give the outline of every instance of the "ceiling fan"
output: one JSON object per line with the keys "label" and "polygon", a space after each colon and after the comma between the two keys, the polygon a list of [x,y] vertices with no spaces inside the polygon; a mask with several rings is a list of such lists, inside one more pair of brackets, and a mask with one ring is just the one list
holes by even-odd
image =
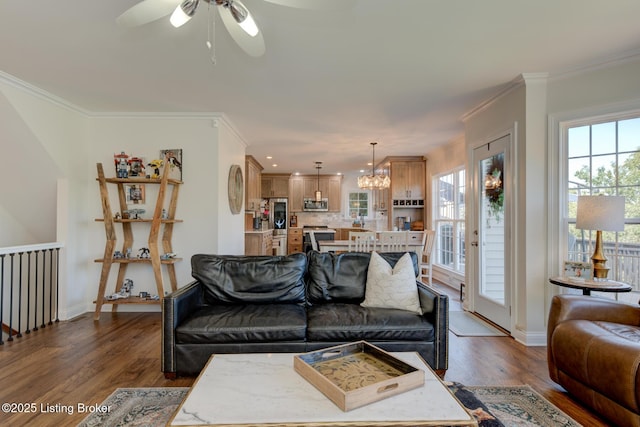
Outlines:
{"label": "ceiling fan", "polygon": [[[140,26],[159,19],[171,14],[170,21],[173,26],[177,28],[188,22],[195,14],[200,2],[205,2],[217,7],[224,25],[233,39],[248,54],[255,57],[263,55],[265,51],[265,45],[262,34],[247,7],[239,0],[143,0],[121,14],[115,21],[120,25],[128,27]],[[290,7],[316,10],[339,8],[339,0],[264,0],[271,3]]]}

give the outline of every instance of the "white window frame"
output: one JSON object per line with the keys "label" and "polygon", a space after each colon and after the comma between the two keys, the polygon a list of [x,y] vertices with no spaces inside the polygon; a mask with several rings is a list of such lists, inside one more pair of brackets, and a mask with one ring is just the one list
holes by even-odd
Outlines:
{"label": "white window frame", "polygon": [[[351,191],[348,193],[347,204],[347,215],[349,218],[356,219],[364,218],[367,219],[371,216],[371,195],[369,191]],[[358,194],[358,201],[361,202],[360,195],[365,194],[367,199],[363,201],[366,202],[366,207],[361,207],[361,206],[357,208],[359,213],[362,209],[366,209],[367,215],[358,215],[354,218],[352,215],[351,199],[353,194]]]}
{"label": "white window frame", "polygon": [[[466,171],[464,166],[461,166],[433,176],[432,181],[432,225],[434,230],[436,230],[435,245],[433,252],[433,264],[438,267],[455,273],[464,277],[465,273],[466,259],[464,239],[466,220],[464,210],[459,217],[455,217],[460,213],[460,205],[465,203],[466,179]],[[440,182],[442,178],[452,176],[452,182],[453,206],[448,207],[443,205],[440,195]],[[443,264],[442,259],[445,249],[442,245],[446,237],[441,235],[442,226],[451,223],[451,239],[450,250],[446,247],[446,252],[452,258],[452,262]],[[442,209],[448,209],[454,213],[453,218],[440,216]],[[460,189],[464,190],[461,194]]]}
{"label": "white window frame", "polygon": [[[549,177],[548,184],[549,226],[548,231],[549,247],[548,254],[549,276],[561,275],[563,262],[569,258],[569,222],[576,219],[568,217],[568,183],[570,178],[568,168],[568,132],[570,128],[631,119],[640,117],[640,101],[631,101],[572,112],[561,113],[549,116]],[[610,271],[610,279],[615,278],[616,272]],[[614,264],[614,260],[610,259],[608,263],[611,268]],[[626,224],[636,223],[635,221],[627,219]]]}

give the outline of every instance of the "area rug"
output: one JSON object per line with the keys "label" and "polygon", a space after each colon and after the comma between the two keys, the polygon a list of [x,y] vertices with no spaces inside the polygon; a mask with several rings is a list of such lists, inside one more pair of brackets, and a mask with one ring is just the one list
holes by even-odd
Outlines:
{"label": "area rug", "polygon": [[460,336],[507,336],[503,332],[485,322],[478,317],[466,311],[449,311],[449,328],[455,335]]}
{"label": "area rug", "polygon": [[[447,383],[450,389],[460,401],[477,419],[480,427],[522,426],[563,427],[578,427],[581,426],[549,402],[527,385],[507,387],[485,387],[479,386],[467,387],[454,383]],[[153,427],[164,426],[170,419],[189,389],[181,388],[119,388],[101,404],[111,407],[109,412],[91,414],[80,423],[77,427]]]}

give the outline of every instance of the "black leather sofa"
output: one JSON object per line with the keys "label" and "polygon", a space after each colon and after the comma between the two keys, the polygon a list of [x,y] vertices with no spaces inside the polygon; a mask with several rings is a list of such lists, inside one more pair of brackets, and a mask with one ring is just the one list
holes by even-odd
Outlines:
{"label": "black leather sofa", "polygon": [[[246,256],[194,255],[191,261],[194,281],[163,298],[162,333],[162,370],[167,378],[198,375],[213,353],[304,352],[360,340],[365,340],[388,351],[417,351],[432,368],[442,376],[448,366],[448,297],[417,281],[422,315],[398,309],[361,307],[364,298],[370,253],[350,253],[336,254],[311,251],[306,254],[297,253],[286,256]],[[403,253],[380,253],[393,267]],[[415,253],[411,253],[416,276],[418,271],[418,261]]]}

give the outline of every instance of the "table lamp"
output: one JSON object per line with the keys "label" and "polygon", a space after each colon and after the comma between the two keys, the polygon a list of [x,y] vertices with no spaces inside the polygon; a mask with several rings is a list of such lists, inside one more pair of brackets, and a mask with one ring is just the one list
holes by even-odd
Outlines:
{"label": "table lamp", "polygon": [[588,230],[596,230],[596,240],[594,252],[591,258],[593,262],[593,277],[599,279],[606,279],[609,270],[606,266],[606,258],[603,251],[602,231],[624,231],[624,216],[625,198],[622,196],[600,196],[579,196],[577,204],[576,228]]}

